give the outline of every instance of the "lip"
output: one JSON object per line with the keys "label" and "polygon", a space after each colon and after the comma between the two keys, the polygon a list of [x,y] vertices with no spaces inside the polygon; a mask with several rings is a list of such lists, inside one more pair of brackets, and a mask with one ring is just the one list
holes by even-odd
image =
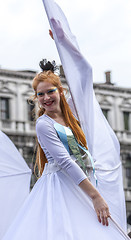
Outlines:
{"label": "lip", "polygon": [[44,105],[49,106],[50,106],[54,103],[53,99],[52,101],[45,102]]}

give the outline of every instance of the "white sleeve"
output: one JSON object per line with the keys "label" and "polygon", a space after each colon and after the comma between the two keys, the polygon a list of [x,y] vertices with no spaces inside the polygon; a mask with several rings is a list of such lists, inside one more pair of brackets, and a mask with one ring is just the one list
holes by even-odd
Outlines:
{"label": "white sleeve", "polygon": [[66,172],[67,172],[69,176],[73,179],[76,184],[79,185],[83,180],[87,178],[87,177],[85,174],[75,161],[72,160],[68,152],[58,137],[55,129],[53,125],[47,121],[46,121],[42,119],[38,121],[36,125],[36,129],[38,140],[40,144],[42,149],[45,150],[42,148],[46,148],[47,150],[60,167]]}

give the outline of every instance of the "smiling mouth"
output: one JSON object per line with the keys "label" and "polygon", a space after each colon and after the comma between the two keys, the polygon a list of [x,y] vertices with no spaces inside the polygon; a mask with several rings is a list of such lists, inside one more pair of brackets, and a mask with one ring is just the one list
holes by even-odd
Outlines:
{"label": "smiling mouth", "polygon": [[50,106],[55,102],[53,101],[49,102],[44,103],[44,105],[49,106]]}

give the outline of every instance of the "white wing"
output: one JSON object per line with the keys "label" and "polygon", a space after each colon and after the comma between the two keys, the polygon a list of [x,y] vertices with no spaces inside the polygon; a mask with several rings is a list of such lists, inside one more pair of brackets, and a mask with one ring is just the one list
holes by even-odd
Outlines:
{"label": "white wing", "polygon": [[[81,53],[77,44],[76,39],[70,30],[67,20],[59,6],[52,0],[43,0],[45,8],[50,24],[58,51],[64,70],[65,75],[68,83],[73,100],[77,113],[77,114],[86,137],[89,149],[94,159],[96,169],[102,169],[95,171],[98,179],[98,190],[107,202],[109,206],[112,217],[119,223],[122,228],[126,231],[126,221],[124,193],[123,189],[122,176],[120,157],[120,152],[119,143],[113,131],[104,117],[97,101],[93,90],[92,71],[91,67]],[[91,182],[94,183],[93,177]]]}
{"label": "white wing", "polygon": [[0,131],[0,216],[1,214],[0,221],[0,239],[1,239],[11,223],[20,207],[24,201],[27,196],[29,192],[31,174],[31,170],[28,167],[26,163],[14,145],[11,141],[4,133]]}

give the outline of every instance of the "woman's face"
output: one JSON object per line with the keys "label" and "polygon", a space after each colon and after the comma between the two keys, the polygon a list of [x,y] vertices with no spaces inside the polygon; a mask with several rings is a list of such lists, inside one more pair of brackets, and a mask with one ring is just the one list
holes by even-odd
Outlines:
{"label": "woman's face", "polygon": [[37,97],[40,104],[45,110],[46,115],[47,114],[51,112],[56,112],[60,111],[60,95],[58,89],[52,84],[48,82],[40,82],[37,87]]}

